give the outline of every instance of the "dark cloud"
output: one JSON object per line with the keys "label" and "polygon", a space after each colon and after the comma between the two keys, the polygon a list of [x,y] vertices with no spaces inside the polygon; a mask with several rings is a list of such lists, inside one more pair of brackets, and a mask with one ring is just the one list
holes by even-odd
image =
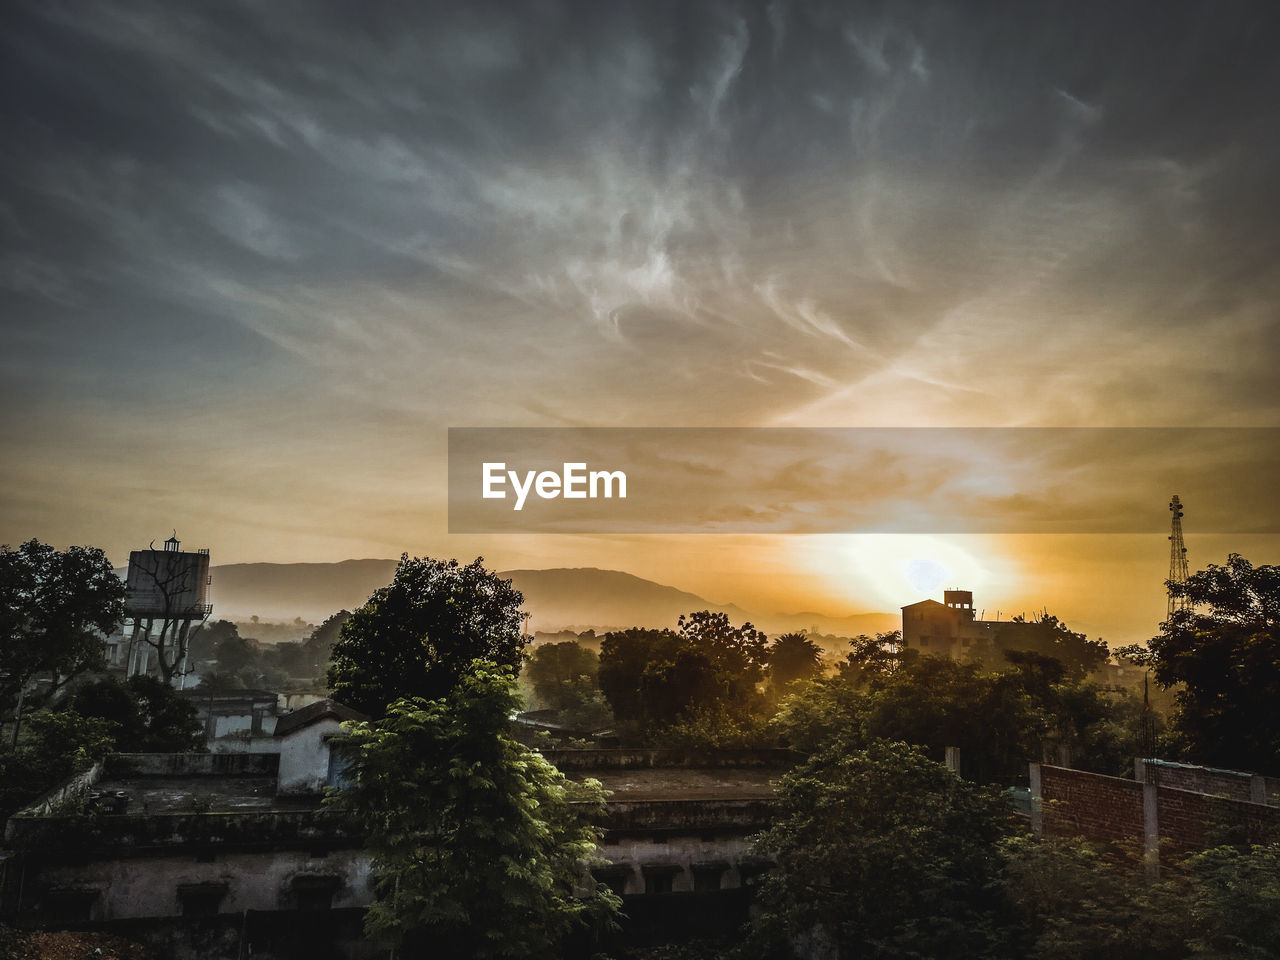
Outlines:
{"label": "dark cloud", "polygon": [[[1276,18],[1269,3],[789,3],[217,4],[139,3],[11,3],[5,11],[0,281],[0,359],[6,403],[20,422],[6,434],[6,456],[31,461],[10,486],[71,465],[75,448],[37,458],[36,429],[97,424],[135,445],[133,464],[163,461],[144,405],[160,407],[175,428],[273,453],[260,411],[290,423],[301,464],[326,463],[331,449],[392,422],[435,432],[447,424],[1271,423],[1277,406],[1276,236]],[[386,449],[374,461],[397,462],[407,451]]]}

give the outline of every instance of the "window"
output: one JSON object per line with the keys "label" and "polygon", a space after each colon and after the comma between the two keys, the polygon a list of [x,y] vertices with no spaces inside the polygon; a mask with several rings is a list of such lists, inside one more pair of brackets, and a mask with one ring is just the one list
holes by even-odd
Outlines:
{"label": "window", "polygon": [[673,891],[673,880],[676,874],[682,872],[682,868],[678,865],[672,864],[656,864],[643,867],[646,894],[667,894]]}
{"label": "window", "polygon": [[326,911],[331,909],[333,897],[341,884],[340,878],[330,875],[301,875],[293,878],[291,887],[296,908],[301,911]]}
{"label": "window", "polygon": [[622,896],[626,893],[627,885],[632,872],[630,868],[624,865],[611,865],[606,867],[601,867],[592,871],[593,876],[597,881],[605,884],[615,895]]}
{"label": "window", "polygon": [[181,905],[182,917],[204,917],[217,915],[229,887],[226,883],[179,884],[178,895]]}
{"label": "window", "polygon": [[710,862],[706,863],[696,863],[692,867],[694,890],[700,892],[717,891],[721,889],[723,876],[728,867],[728,862]]}
{"label": "window", "polygon": [[40,912],[43,922],[57,925],[83,923],[92,919],[92,908],[98,897],[98,891],[93,889],[77,888],[52,889],[45,893],[40,904]]}
{"label": "window", "polygon": [[335,749],[337,737],[329,741],[329,759],[326,785],[341,788],[349,785],[346,776],[346,770],[349,764],[348,759]]}

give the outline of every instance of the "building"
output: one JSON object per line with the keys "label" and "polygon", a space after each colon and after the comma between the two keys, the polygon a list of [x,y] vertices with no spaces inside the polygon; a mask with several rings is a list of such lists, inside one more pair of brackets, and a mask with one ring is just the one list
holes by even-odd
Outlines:
{"label": "building", "polygon": [[947,656],[957,660],[995,652],[996,627],[1008,627],[1010,622],[988,621],[976,619],[972,591],[953,589],[944,590],[944,602],[928,599],[902,607],[902,641],[905,648],[916,650],[923,655]]}
{"label": "building", "polygon": [[[323,805],[323,790],[342,778],[330,748],[343,720],[360,716],[334,701],[321,701],[278,719],[275,730],[276,752],[118,755],[11,818],[5,832],[7,859],[0,863],[0,920],[25,924],[87,926],[150,943],[167,956],[216,959],[246,956],[364,958],[375,953],[362,935],[360,917],[374,895],[369,862],[358,835],[339,813]],[[652,936],[678,936],[681,930],[729,933],[746,919],[751,880],[770,866],[752,855],[750,837],[769,824],[774,781],[791,761],[787,751],[732,751],[703,755],[657,750],[579,750],[547,754],[567,776],[599,779],[610,792],[601,855],[607,862],[595,875],[621,895],[635,929]]]}

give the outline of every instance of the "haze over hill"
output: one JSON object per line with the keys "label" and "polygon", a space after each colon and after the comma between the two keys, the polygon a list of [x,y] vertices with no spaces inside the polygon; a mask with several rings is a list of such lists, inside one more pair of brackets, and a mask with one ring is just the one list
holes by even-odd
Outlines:
{"label": "haze over hill", "polygon": [[[525,595],[531,631],[553,631],[568,628],[618,629],[633,626],[674,627],[679,614],[705,609],[727,613],[734,622],[749,620],[769,632],[816,628],[821,632],[848,635],[898,629],[897,614],[869,613],[838,617],[808,612],[793,614],[745,610],[735,604],[716,604],[698,595],[620,571],[589,568],[501,571]],[[329,563],[255,563],[222,565],[212,568],[214,616],[242,620],[255,615],[264,620],[290,620],[298,616],[316,623],[339,609],[353,609],[364,603],[375,590],[391,581],[397,561],[386,559],[363,559]]]}

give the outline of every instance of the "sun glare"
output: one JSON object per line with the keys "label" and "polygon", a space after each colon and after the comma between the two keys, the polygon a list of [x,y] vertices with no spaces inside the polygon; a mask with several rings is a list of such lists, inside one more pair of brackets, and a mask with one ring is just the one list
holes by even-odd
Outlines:
{"label": "sun glare", "polygon": [[859,606],[872,606],[877,609],[891,609],[929,597],[939,599],[945,587],[958,587],[979,592],[993,580],[1003,558],[990,558],[980,542],[961,543],[957,541],[974,539],[910,534],[868,534],[804,538],[810,542],[800,546],[806,553],[805,563],[826,580],[831,594]]}

